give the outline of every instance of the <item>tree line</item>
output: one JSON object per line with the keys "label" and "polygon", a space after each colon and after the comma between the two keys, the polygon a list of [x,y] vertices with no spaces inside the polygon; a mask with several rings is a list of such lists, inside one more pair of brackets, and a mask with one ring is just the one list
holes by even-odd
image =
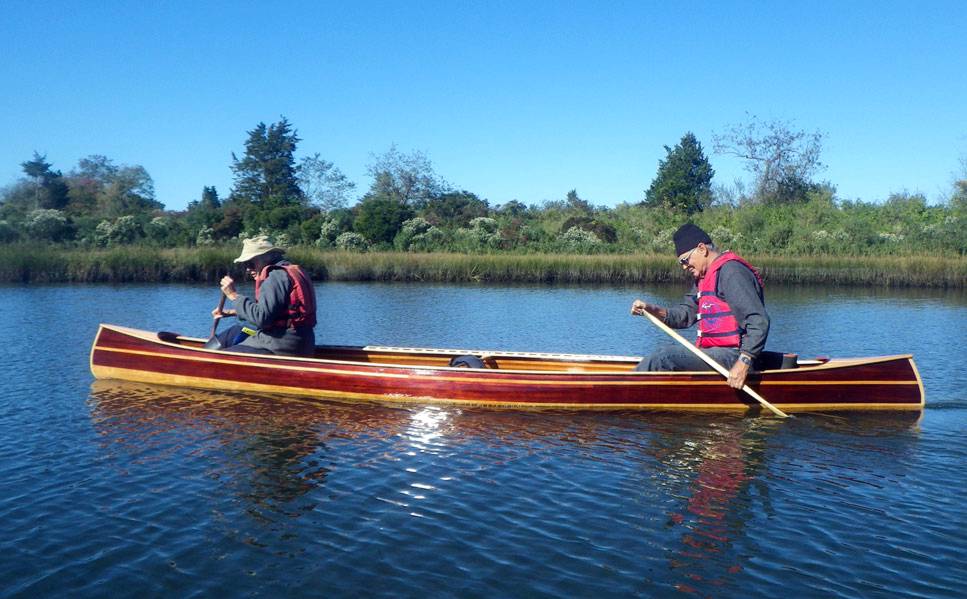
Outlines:
{"label": "tree line", "polygon": [[896,193],[879,203],[839,199],[834,184],[820,180],[823,133],[798,130],[783,121],[763,121],[753,117],[712,137],[714,153],[742,158],[752,178],[752,185],[713,185],[715,171],[699,140],[689,131],[673,146],[664,146],[666,154],[640,199],[610,207],[595,206],[572,189],[560,199],[529,205],[515,199],[499,205],[445,182],[423,152],[402,152],[394,146],[374,158],[368,168],[370,187],[357,198],[354,185],[337,166],[316,154],[296,158],[301,138],[285,117],[269,125],[260,123],[248,133],[241,158],[232,153],[233,186],[224,198],[210,185],[182,211],[168,211],[155,197],[153,181],[143,166],[119,165],[99,154],[83,158],[65,175],[39,153],[21,164],[24,176],[0,191],[0,243],[40,242],[92,248],[135,244],[162,247],[210,246],[265,232],[279,243],[351,251],[581,253],[669,252],[672,232],[687,220],[704,227],[719,245],[745,252],[787,255],[899,255],[941,251],[967,255],[967,168],[943,202],[931,206],[922,194]]}

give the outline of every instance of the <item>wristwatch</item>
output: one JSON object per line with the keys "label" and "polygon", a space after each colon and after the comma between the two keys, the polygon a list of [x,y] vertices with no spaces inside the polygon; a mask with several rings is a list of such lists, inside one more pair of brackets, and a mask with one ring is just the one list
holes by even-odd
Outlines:
{"label": "wristwatch", "polygon": [[744,354],[740,354],[739,358],[738,359],[742,362],[748,366],[751,366],[753,361],[752,360],[748,355]]}

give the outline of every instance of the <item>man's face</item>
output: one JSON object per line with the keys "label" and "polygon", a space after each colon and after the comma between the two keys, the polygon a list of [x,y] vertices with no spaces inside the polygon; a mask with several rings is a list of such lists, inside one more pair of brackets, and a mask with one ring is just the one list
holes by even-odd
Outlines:
{"label": "man's face", "polygon": [[691,250],[679,256],[678,260],[682,268],[690,273],[694,279],[699,280],[704,274],[705,269],[703,260],[707,253],[707,249],[703,243],[701,243]]}

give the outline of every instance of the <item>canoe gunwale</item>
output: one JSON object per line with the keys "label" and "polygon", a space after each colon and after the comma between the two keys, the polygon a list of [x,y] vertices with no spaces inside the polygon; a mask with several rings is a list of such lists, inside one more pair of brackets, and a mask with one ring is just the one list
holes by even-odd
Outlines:
{"label": "canoe gunwale", "polygon": [[[402,362],[366,362],[343,359],[234,353],[200,347],[194,347],[163,339],[160,335],[173,336],[179,341],[205,344],[205,339],[164,332],[156,333],[116,325],[100,324],[102,328],[137,337],[149,342],[175,348],[217,356],[221,359],[236,357],[256,358],[271,361],[296,361],[311,364],[343,364],[371,368],[375,366],[387,368],[427,368],[435,370],[491,372],[495,369],[485,368],[481,369],[444,366],[416,366]],[[623,362],[636,364],[643,358],[631,356],[527,352],[451,349],[417,348],[381,346],[351,346],[319,345],[318,349],[344,350],[349,351],[398,353],[402,355],[483,355],[495,358],[523,358],[544,359],[566,363]],[[862,358],[837,358],[796,368],[763,370],[755,373],[773,375],[823,371],[913,358],[912,353]],[[709,371],[677,371],[673,372],[620,370],[608,371],[591,371],[580,373],[585,375],[658,376],[670,376],[687,375],[719,377],[717,373]],[[503,373],[547,375],[556,373],[565,374],[574,374],[577,372],[564,370],[559,371],[512,369],[499,369]]]}

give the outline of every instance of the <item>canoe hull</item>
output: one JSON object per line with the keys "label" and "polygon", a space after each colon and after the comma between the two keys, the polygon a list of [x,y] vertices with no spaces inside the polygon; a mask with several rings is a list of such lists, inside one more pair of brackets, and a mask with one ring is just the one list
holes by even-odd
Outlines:
{"label": "canoe hull", "polygon": [[[640,373],[631,371],[635,359],[587,360],[548,354],[527,354],[538,358],[516,363],[528,365],[528,369],[468,369],[449,368],[431,349],[412,356],[401,350],[395,362],[376,361],[376,353],[357,348],[349,353],[355,360],[260,356],[205,350],[189,339],[170,335],[164,340],[158,334],[102,324],[91,350],[91,370],[96,378],[235,391],[282,393],[324,398],[345,398],[537,407],[639,409],[743,410],[759,407],[753,399],[727,386],[721,376],[714,372]],[[923,387],[911,355],[878,358],[830,361],[820,365],[788,370],[767,371],[749,381],[751,387],[784,411],[893,409],[918,411],[923,405]]]}

